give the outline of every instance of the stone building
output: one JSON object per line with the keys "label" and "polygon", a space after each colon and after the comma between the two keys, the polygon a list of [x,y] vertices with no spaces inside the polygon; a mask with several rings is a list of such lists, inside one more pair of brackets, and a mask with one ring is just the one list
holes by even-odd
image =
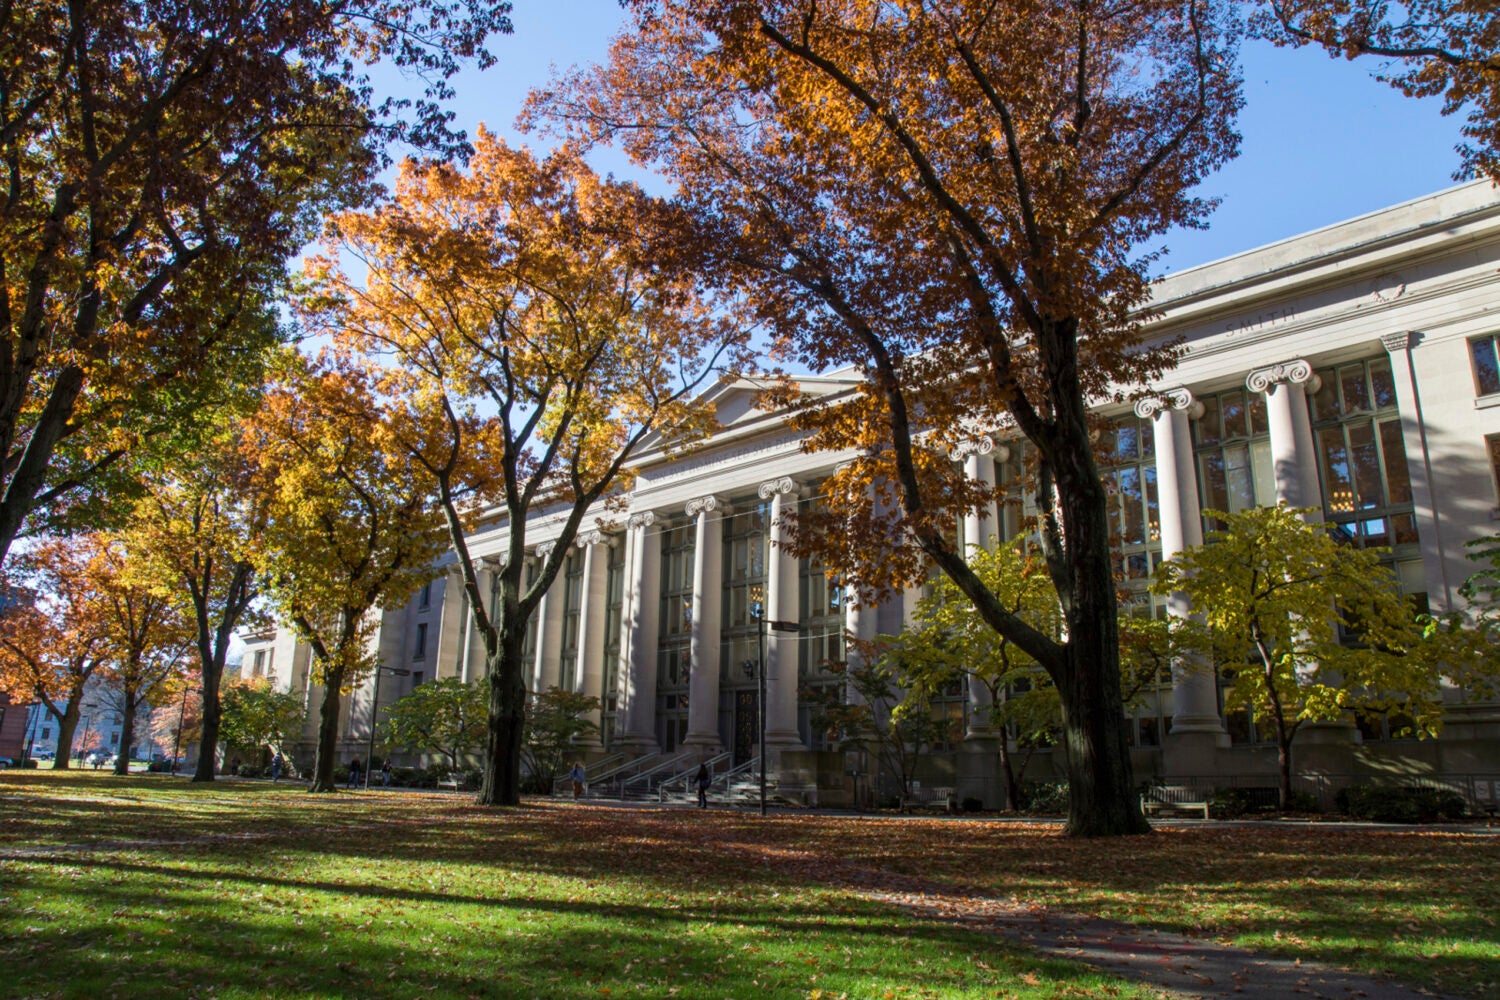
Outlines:
{"label": "stone building", "polygon": [[[1156,285],[1151,337],[1183,339],[1184,360],[1162,385],[1145,387],[1139,402],[1101,414],[1113,420],[1106,474],[1119,502],[1120,569],[1142,598],[1154,564],[1203,539],[1203,507],[1234,510],[1277,502],[1321,508],[1327,524],[1357,546],[1384,546],[1405,593],[1436,611],[1460,606],[1457,589],[1470,572],[1464,544],[1500,527],[1500,191],[1478,181],[1166,277]],[[917,595],[878,607],[852,608],[817,569],[777,548],[786,515],[815,499],[819,483],[848,455],[803,452],[781,415],[756,409],[754,386],[729,384],[712,391],[722,427],[702,449],[683,456],[646,455],[624,516],[600,517],[610,528],[584,531],[541,607],[530,646],[533,688],[559,685],[601,696],[599,752],[725,754],[746,758],[757,740],[758,622],[752,614],[752,593],[764,593],[767,619],[799,622],[801,634],[770,633],[766,643],[766,738],[783,792],[828,803],[848,798],[847,764],[817,730],[807,692],[839,683],[825,665],[842,658],[845,633],[866,637],[900,630]],[[1208,783],[1272,784],[1275,748],[1243,715],[1226,716],[1212,675],[1187,673],[1146,701],[1132,721],[1137,773]],[[1375,772],[1446,775],[1480,782],[1489,798],[1500,766],[1500,706],[1455,700],[1440,739],[1416,741],[1400,721],[1313,727],[1299,737],[1299,770],[1342,779]],[[382,707],[427,678],[480,676],[482,660],[461,588],[442,573],[403,609],[385,614],[379,639],[384,662],[411,675],[380,675]],[[933,757],[931,781],[995,803],[995,739],[971,728],[968,738]],[[296,689],[307,687],[307,659],[285,635],[253,638],[245,658]],[[1023,445],[1003,439],[979,439],[959,454],[970,476],[1002,482],[1017,475]],[[1025,512],[1009,503],[963,526],[967,541],[1011,534]],[[804,390],[834,398],[856,387],[856,371],[802,378]],[[350,698],[348,731],[355,742],[367,734],[371,687]],[[500,552],[505,526],[492,523],[468,540],[480,558]],[[545,549],[557,522],[544,511],[528,528],[528,539]],[[958,691],[949,710],[970,719],[968,699]],[[1045,750],[1028,777],[1048,774]]]}

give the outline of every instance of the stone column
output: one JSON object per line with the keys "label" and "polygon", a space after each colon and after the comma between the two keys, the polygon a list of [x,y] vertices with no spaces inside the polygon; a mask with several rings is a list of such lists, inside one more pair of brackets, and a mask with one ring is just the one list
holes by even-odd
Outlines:
{"label": "stone column", "polygon": [[622,657],[626,662],[623,707],[626,721],[621,741],[622,745],[638,753],[654,753],[659,749],[654,733],[660,609],[660,538],[650,530],[655,522],[655,514],[648,511],[632,515],[628,522],[630,536],[629,561],[626,569],[627,607],[626,643],[622,647]]}
{"label": "stone column", "polygon": [[1322,521],[1322,499],[1319,484],[1315,443],[1312,437],[1306,394],[1319,388],[1320,384],[1309,362],[1300,359],[1252,371],[1245,381],[1249,391],[1266,393],[1267,401],[1267,417],[1278,502],[1288,506],[1314,509],[1313,521]]}
{"label": "stone column", "polygon": [[597,728],[579,739],[580,746],[593,750],[601,749],[602,706],[607,696],[603,688],[608,596],[607,592],[609,552],[613,540],[597,530],[580,533],[576,543],[584,552],[583,583],[579,617],[578,658],[579,693],[600,699],[601,708],[588,714],[588,718]]}
{"label": "stone column", "polygon": [[1448,548],[1458,549],[1461,543],[1449,536],[1433,498],[1434,477],[1422,401],[1415,377],[1413,352],[1423,335],[1412,330],[1382,335],[1381,344],[1389,353],[1401,419],[1402,434],[1418,533],[1424,552],[1436,552],[1436,558],[1423,558],[1424,575],[1431,609],[1435,612],[1455,610],[1454,591],[1458,582],[1448,578]]}
{"label": "stone column", "polygon": [[778,633],[769,626],[770,621],[800,622],[798,563],[784,548],[788,525],[795,513],[797,486],[789,477],[762,483],[758,492],[761,499],[771,501],[766,573],[767,577],[765,613],[767,690],[766,699],[766,740],[768,749],[804,749],[797,727],[798,687],[798,635]]}
{"label": "stone column", "polygon": [[713,755],[722,749],[718,728],[721,633],[723,517],[728,510],[727,504],[718,497],[709,496],[689,501],[685,509],[687,515],[695,519],[695,544],[690,647],[689,723],[684,745]]}
{"label": "stone column", "polygon": [[[543,594],[537,610],[538,622],[533,692],[541,692],[560,684],[560,661],[566,581],[564,573],[560,571],[552,586]],[[556,548],[556,542],[539,543],[535,548],[535,556],[539,563],[545,563]]]}
{"label": "stone column", "polygon": [[[995,465],[990,456],[996,450],[993,441],[987,437],[978,437],[964,442],[954,451],[953,458],[964,461],[965,476],[992,491],[996,486]],[[967,560],[972,561],[977,552],[991,548],[990,537],[998,533],[995,505],[992,500],[986,507],[965,514],[962,521],[962,539]],[[989,738],[995,734],[988,721],[993,699],[990,690],[978,677],[970,675],[968,681],[968,699],[969,709],[965,739]]]}
{"label": "stone column", "polygon": [[[438,634],[434,656],[434,679],[445,676],[453,676],[466,681],[466,665],[463,657],[466,646],[463,626],[468,613],[464,597],[462,578],[457,563],[448,567],[443,579],[442,600],[438,625]],[[452,674],[445,674],[443,668],[447,663],[452,665]]]}
{"label": "stone column", "polygon": [[[1203,542],[1202,519],[1188,417],[1202,414],[1202,404],[1196,403],[1187,388],[1165,389],[1160,395],[1140,400],[1134,407],[1137,417],[1153,420],[1162,559],[1170,559]],[[1214,673],[1208,665],[1195,662],[1182,662],[1173,664],[1173,712],[1169,735],[1208,734],[1211,746],[1228,746],[1229,738],[1219,714]],[[1168,596],[1168,614],[1184,619],[1192,613],[1191,605],[1181,592]]]}

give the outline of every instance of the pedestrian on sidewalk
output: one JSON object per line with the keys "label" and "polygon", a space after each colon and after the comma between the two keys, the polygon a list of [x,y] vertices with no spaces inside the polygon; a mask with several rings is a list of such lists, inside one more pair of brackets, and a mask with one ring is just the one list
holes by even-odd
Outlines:
{"label": "pedestrian on sidewalk", "polygon": [[572,784],[573,798],[576,801],[581,799],[584,789],[586,778],[586,772],[581,762],[576,761],[569,773],[569,778]]}
{"label": "pedestrian on sidewalk", "polygon": [[349,776],[346,787],[352,789],[359,787],[362,768],[362,764],[359,758],[357,757],[351,760],[348,771]]}

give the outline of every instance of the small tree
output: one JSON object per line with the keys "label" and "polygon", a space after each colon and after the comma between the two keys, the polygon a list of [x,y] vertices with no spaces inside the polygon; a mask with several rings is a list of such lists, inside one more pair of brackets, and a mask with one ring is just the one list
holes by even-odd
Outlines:
{"label": "small tree", "polygon": [[31,601],[18,601],[0,613],[0,689],[25,702],[38,701],[59,726],[54,769],[68,769],[86,685],[105,662],[108,651],[105,605],[92,564],[98,556],[99,538],[91,535],[74,539],[53,539],[42,543],[20,557],[13,557],[7,589],[32,596]]}
{"label": "small tree", "polygon": [[173,760],[175,770],[176,758],[184,756],[191,745],[202,742],[203,727],[202,694],[187,677],[177,679],[165,689],[163,705],[152,711],[150,727],[154,745],[162,756]]}
{"label": "small tree", "polygon": [[523,750],[524,762],[533,791],[551,795],[557,776],[565,771],[566,755],[577,752],[576,744],[579,738],[598,729],[586,716],[601,707],[597,697],[553,687],[535,695],[527,715],[527,725]]}
{"label": "small tree", "polygon": [[1271,725],[1278,743],[1281,809],[1289,808],[1293,770],[1292,741],[1304,723],[1340,720],[1354,709],[1379,710],[1398,705],[1414,719],[1420,736],[1434,733],[1440,725],[1440,675],[1413,610],[1400,593],[1393,573],[1380,563],[1381,550],[1354,548],[1340,543],[1320,524],[1303,520],[1309,512],[1279,507],[1251,508],[1238,513],[1203,512],[1225,524],[1199,545],[1162,564],[1152,587],[1159,593],[1183,592],[1193,604],[1195,617],[1178,622],[1186,644],[1221,664],[1228,686],[1226,708],[1247,708],[1255,721]]}
{"label": "small tree", "polygon": [[90,563],[101,598],[101,610],[110,659],[102,676],[118,693],[123,722],[114,774],[128,775],[130,748],[134,745],[137,715],[142,705],[156,701],[185,668],[196,631],[180,595],[166,593],[153,585],[140,554],[132,552],[124,539],[101,539],[97,556]]}
{"label": "small tree", "polygon": [[300,731],[305,717],[303,701],[294,694],[273,690],[265,678],[256,678],[227,686],[222,694],[221,740],[227,745],[262,756],[268,752],[278,751],[290,735]]}
{"label": "small tree", "polygon": [[[314,329],[337,337],[341,346],[381,370],[385,398],[422,482],[441,506],[486,665],[490,721],[480,805],[518,804],[527,697],[523,648],[528,625],[593,508],[621,504],[635,457],[649,442],[671,449],[701,438],[714,423],[714,406],[699,393],[722,373],[721,363],[743,371],[745,332],[701,292],[699,281],[672,253],[641,244],[664,212],[636,187],[599,177],[572,151],[562,150],[542,161],[481,132],[469,170],[408,161],[400,170],[392,202],[369,214],[346,213],[334,220],[336,252],[309,264],[317,294],[303,298],[304,313]],[[478,560],[468,545],[479,515],[497,516],[504,528],[492,596],[481,589]],[[554,547],[527,580],[528,531],[543,510],[559,524]],[[343,272],[340,262],[354,256],[366,267],[363,284]]]}
{"label": "small tree", "polygon": [[483,685],[464,682],[455,676],[419,685],[410,693],[389,706],[382,728],[385,743],[420,753],[440,753],[447,761],[451,770],[457,770],[463,758],[484,746],[488,723],[486,691]]}
{"label": "small tree", "polygon": [[267,499],[265,526],[252,541],[250,551],[277,609],[313,650],[316,680],[324,687],[311,792],[332,792],[341,699],[378,666],[371,642],[381,608],[399,605],[431,578],[431,566],[446,546],[446,528],[428,493],[426,482],[360,373],[332,368],[316,370],[297,365],[284,382],[268,391],[260,411],[246,425],[243,446],[257,464]]}
{"label": "small tree", "polygon": [[[946,676],[951,684],[960,675],[928,659],[931,653],[920,632],[907,632],[897,636],[879,636],[872,642],[858,644],[869,661],[843,670],[847,687],[854,697],[826,696],[820,706],[820,720],[836,740],[873,747],[881,775],[895,776],[902,799],[910,797],[920,762],[935,745],[954,741],[961,736],[961,720],[935,717],[931,697],[941,686],[940,677]],[[904,688],[902,678],[923,677],[922,684]]]}

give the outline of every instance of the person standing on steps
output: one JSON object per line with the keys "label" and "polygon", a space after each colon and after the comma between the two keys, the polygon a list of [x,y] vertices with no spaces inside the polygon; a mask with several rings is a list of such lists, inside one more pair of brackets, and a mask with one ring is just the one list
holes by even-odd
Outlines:
{"label": "person standing on steps", "polygon": [[708,805],[707,797],[712,778],[706,763],[702,762],[693,780],[697,791],[699,809],[706,809]]}

